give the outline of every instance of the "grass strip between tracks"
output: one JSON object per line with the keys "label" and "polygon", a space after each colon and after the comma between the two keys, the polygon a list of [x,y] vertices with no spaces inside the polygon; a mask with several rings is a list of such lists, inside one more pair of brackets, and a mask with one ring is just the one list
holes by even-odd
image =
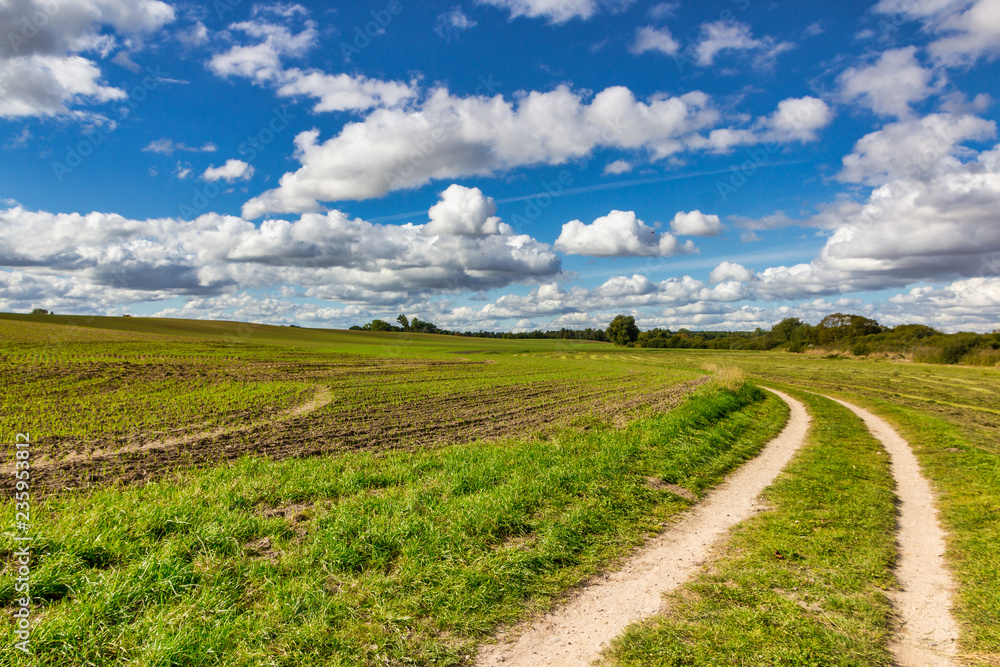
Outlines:
{"label": "grass strip between tracks", "polygon": [[892,607],[885,591],[895,584],[891,569],[894,560],[895,500],[887,455],[858,418],[841,406],[821,397],[780,387],[805,403],[813,418],[808,442],[763,497],[773,508],[737,526],[715,560],[699,577],[669,595],[667,613],[631,627],[612,646],[605,663],[619,667],[666,665],[893,665],[887,645],[892,626]]}

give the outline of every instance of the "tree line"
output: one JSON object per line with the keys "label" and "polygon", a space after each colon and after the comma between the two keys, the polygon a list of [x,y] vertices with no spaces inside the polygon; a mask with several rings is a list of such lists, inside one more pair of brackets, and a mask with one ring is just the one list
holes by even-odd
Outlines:
{"label": "tree line", "polygon": [[404,314],[400,314],[396,319],[397,324],[393,324],[381,319],[375,319],[361,326],[353,325],[349,330],[387,332],[428,333],[475,338],[514,339],[554,339],[587,340],[604,342],[608,340],[604,329],[589,328],[581,330],[577,330],[565,328],[547,331],[536,330],[528,332],[454,331],[440,328],[433,323],[420,320],[415,316],[411,319]]}
{"label": "tree line", "polygon": [[1000,330],[986,335],[967,332],[947,334],[925,325],[909,323],[888,328],[869,318],[854,314],[835,313],[826,316],[817,325],[811,325],[798,318],[785,318],[767,330],[758,328],[753,331],[694,331],[684,328],[673,331],[662,327],[641,331],[632,316],[617,315],[606,329],[589,328],[582,330],[566,329],[527,332],[453,331],[442,329],[431,323],[399,314],[394,325],[378,318],[362,326],[352,326],[351,330],[442,334],[455,336],[502,339],[556,339],[610,342],[618,346],[673,349],[751,350],[757,351],[780,350],[797,353],[809,350],[862,357],[881,354],[909,354],[916,361],[951,364],[995,365],[1000,362]]}
{"label": "tree line", "polygon": [[950,364],[959,363],[993,366],[1000,362],[1000,330],[987,334],[964,332],[947,334],[923,324],[904,324],[893,327],[883,326],[873,319],[854,314],[834,313],[825,317],[816,325],[811,325],[798,318],[785,318],[768,330],[758,328],[754,331],[705,331],[695,332],[685,329],[673,330],[657,328],[640,332],[632,317],[618,315],[608,327],[609,340],[619,345],[648,348],[743,350],[782,350],[799,353],[812,349],[834,354],[842,353],[860,357],[881,354],[910,354],[915,361]]}

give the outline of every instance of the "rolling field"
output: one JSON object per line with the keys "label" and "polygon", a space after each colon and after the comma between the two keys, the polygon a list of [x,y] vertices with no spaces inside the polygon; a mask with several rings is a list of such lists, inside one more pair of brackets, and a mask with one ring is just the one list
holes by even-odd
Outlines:
{"label": "rolling field", "polygon": [[[673,405],[704,377],[701,372],[623,361],[606,355],[577,353],[596,346],[587,343],[484,341],[441,336],[331,332],[179,321],[156,326],[139,318],[94,318],[89,327],[47,325],[36,321],[0,320],[3,359],[0,369],[5,385],[18,389],[5,395],[0,427],[5,432],[29,432],[38,439],[33,454],[46,471],[41,481],[47,489],[77,488],[95,483],[141,480],[168,469],[233,458],[252,452],[275,459],[359,448],[405,448],[527,432],[545,425],[592,418],[619,421]],[[138,332],[117,330],[122,321],[137,323]],[[1,485],[8,491],[13,480],[6,476]],[[559,354],[537,356],[537,349]]]}
{"label": "rolling field", "polygon": [[[846,413],[806,391],[854,400],[892,422],[911,444],[939,496],[942,524],[950,532],[947,557],[960,584],[956,601],[965,658],[973,665],[1000,661],[1000,555],[1000,373],[995,369],[864,361],[774,353],[626,349],[582,341],[510,340],[315,330],[199,321],[1,315],[0,372],[3,378],[4,490],[0,605],[13,610],[14,521],[14,433],[32,433],[33,663],[12,650],[14,624],[2,626],[4,664],[85,665],[467,665],[494,631],[557,603],[569,588],[612,565],[755,453],[783,427],[786,404],[726,369],[739,366],[747,378],[797,394],[817,419],[809,444],[769,494],[775,513],[739,529],[714,570],[684,590],[659,622],[631,630],[608,658],[612,664],[720,664],[750,649],[772,657],[753,664],[813,664],[795,661],[840,655],[843,664],[885,664],[893,616],[881,592],[893,588],[891,490],[880,449]],[[774,563],[765,556],[775,551],[796,556]]]}

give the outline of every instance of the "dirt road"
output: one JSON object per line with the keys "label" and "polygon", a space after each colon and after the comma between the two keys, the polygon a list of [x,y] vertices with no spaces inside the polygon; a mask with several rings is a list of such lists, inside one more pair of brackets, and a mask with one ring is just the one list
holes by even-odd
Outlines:
{"label": "dirt road", "polygon": [[509,640],[482,647],[476,664],[480,666],[556,666],[579,667],[595,660],[609,641],[620,633],[631,623],[656,613],[660,607],[662,594],[685,582],[705,561],[711,549],[733,525],[763,510],[757,497],[776,477],[802,443],[808,430],[809,416],[801,403],[780,392],[774,392],[789,404],[791,411],[789,422],[778,436],[768,444],[757,457],[737,470],[678,521],[639,550],[618,570],[590,582],[574,594],[566,604],[524,627],[514,629]]}
{"label": "dirt road", "polygon": [[933,490],[921,472],[919,464],[908,443],[883,420],[867,411],[837,399],[832,399],[851,410],[863,420],[873,435],[881,441],[890,457],[899,505],[899,523],[897,533],[899,556],[896,573],[903,589],[892,595],[901,623],[899,636],[892,648],[899,665],[905,667],[949,666],[955,664],[952,658],[957,651],[958,626],[951,614],[952,598],[955,586],[944,560],[945,536],[938,522]]}

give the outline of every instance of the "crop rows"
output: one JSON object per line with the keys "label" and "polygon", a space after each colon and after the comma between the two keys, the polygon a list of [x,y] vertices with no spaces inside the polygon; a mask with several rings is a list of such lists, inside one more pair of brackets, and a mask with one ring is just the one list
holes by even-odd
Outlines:
{"label": "crop rows", "polygon": [[82,488],[96,483],[141,481],[174,468],[212,463],[254,453],[276,459],[355,449],[396,449],[516,435],[554,424],[584,423],[589,419],[615,423],[647,413],[652,407],[670,408],[701,379],[701,375],[638,360],[605,358],[569,353],[532,353],[465,356],[447,352],[434,358],[399,358],[266,345],[236,345],[144,335],[121,336],[107,340],[80,337],[61,340],[52,353],[52,343],[32,344],[12,335],[0,339],[0,379],[18,390],[4,394],[0,426],[5,433],[31,431],[39,474],[38,489]]}

